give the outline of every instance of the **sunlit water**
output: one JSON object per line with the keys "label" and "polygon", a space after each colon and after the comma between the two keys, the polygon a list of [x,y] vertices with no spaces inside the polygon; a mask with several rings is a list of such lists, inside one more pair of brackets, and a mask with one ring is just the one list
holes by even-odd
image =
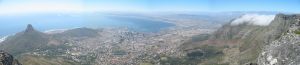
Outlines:
{"label": "sunlit water", "polygon": [[0,37],[18,32],[19,32],[25,29],[27,24],[32,24],[37,30],[42,31],[50,30],[55,29],[66,29],[82,27],[96,28],[111,27],[127,27],[131,29],[132,30],[143,32],[157,32],[161,30],[162,29],[164,29],[174,25],[172,24],[160,21],[153,20],[145,18],[135,17],[119,16],[119,15],[95,14],[96,15],[91,14],[87,15],[73,15],[49,14],[45,15],[47,14],[40,15],[36,15],[8,16],[0,16],[0,28],[1,32],[0,33]]}

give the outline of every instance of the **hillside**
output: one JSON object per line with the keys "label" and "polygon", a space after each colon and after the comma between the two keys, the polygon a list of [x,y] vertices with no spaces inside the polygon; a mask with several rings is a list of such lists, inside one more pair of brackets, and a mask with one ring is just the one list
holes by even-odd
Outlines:
{"label": "hillside", "polygon": [[[64,31],[59,33],[51,34],[46,33],[35,30],[31,24],[28,24],[26,29],[24,31],[17,33],[14,35],[8,37],[2,42],[1,43],[0,47],[1,49],[6,51],[17,57],[22,64],[29,65],[74,65],[79,64],[79,61],[75,62],[73,59],[68,56],[64,56],[64,54],[69,53],[70,49],[78,48],[82,47],[79,44],[75,46],[76,45],[69,44],[67,44],[72,42],[77,43],[79,43],[76,41],[81,41],[86,39],[91,38],[98,36],[98,30],[91,29],[87,28],[78,28],[67,30]],[[82,58],[87,59],[84,57],[90,57],[88,56],[83,56]],[[90,61],[88,60],[79,60],[82,61]],[[80,62],[83,64],[85,63]],[[81,52],[84,53],[86,52]]]}
{"label": "hillside", "polygon": [[[218,55],[222,57],[218,60],[210,60],[216,62],[205,62],[201,64],[210,63],[220,64],[239,65],[250,64],[257,63],[257,59],[258,57],[265,45],[267,45],[275,40],[280,39],[281,35],[286,33],[289,29],[292,24],[294,24],[296,15],[291,15],[277,14],[274,19],[270,24],[266,25],[257,25],[250,23],[245,22],[237,25],[233,25],[230,23],[226,24],[219,29],[213,34],[208,37],[207,40],[195,42],[186,43],[181,46],[181,48],[185,51],[191,51],[199,49],[204,50],[208,49],[204,46],[211,46],[211,48],[219,49],[215,51],[223,52],[220,54],[215,53],[215,55]],[[207,53],[208,52],[199,51],[203,53]],[[201,40],[203,39],[198,39]]]}
{"label": "hillside", "polygon": [[283,16],[283,19],[287,20],[285,21],[287,22],[291,22],[291,24],[285,33],[280,36],[277,40],[270,42],[265,46],[263,48],[262,52],[261,52],[259,57],[258,60],[259,65],[295,65],[300,64],[299,55],[299,50],[300,38],[299,34],[300,28],[300,15],[291,15],[289,16]]}
{"label": "hillside", "polygon": [[17,33],[14,35],[7,38],[6,39],[6,40],[1,43],[0,48],[8,52],[14,54],[12,55],[19,54],[25,52],[32,51],[32,50],[45,48],[47,46],[49,39],[48,35],[45,34],[41,32],[35,30],[32,26],[32,25],[29,24],[26,29],[26,30],[19,33]]}

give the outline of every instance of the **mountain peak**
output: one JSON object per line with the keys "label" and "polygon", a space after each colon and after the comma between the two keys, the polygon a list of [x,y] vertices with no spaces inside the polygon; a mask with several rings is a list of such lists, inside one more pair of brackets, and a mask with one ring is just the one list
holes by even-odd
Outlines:
{"label": "mountain peak", "polygon": [[29,51],[42,48],[46,47],[46,44],[48,44],[48,41],[49,39],[47,35],[43,33],[36,30],[34,30],[33,26],[30,24],[28,24],[26,30],[15,34],[16,35],[11,36],[10,38],[5,40],[6,41],[1,42],[0,49],[2,49],[6,51],[11,53],[12,54],[19,54],[25,52],[24,50]]}
{"label": "mountain peak", "polygon": [[34,29],[32,25],[30,24],[28,24],[26,29],[25,32],[35,31],[34,30]]}

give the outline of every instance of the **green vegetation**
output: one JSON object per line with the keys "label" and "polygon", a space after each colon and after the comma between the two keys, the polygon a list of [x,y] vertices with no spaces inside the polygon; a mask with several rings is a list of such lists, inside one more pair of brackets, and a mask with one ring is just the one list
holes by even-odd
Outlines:
{"label": "green vegetation", "polygon": [[26,65],[79,65],[79,63],[73,61],[62,59],[64,58],[52,57],[53,58],[39,56],[27,55],[23,55],[20,59],[19,57],[19,62],[20,60],[21,64]]}
{"label": "green vegetation", "polygon": [[[204,65],[219,65],[219,62],[223,60],[223,55],[224,55],[222,51],[222,48],[216,47],[214,46],[204,45],[200,47],[195,49],[196,51],[189,52],[185,57],[179,57],[181,58],[176,57],[172,57],[164,56],[165,55],[161,56],[160,57],[160,63],[163,65],[196,65],[200,63]],[[199,49],[201,50],[196,50]]]}
{"label": "green vegetation", "polygon": [[113,54],[116,55],[126,55],[128,53],[124,50],[113,50]]}
{"label": "green vegetation", "polygon": [[210,35],[208,34],[201,34],[199,35],[193,36],[190,41],[192,42],[196,42],[203,41],[208,39]]}
{"label": "green vegetation", "polygon": [[143,62],[145,63],[141,63],[138,65],[154,65],[151,63]]}
{"label": "green vegetation", "polygon": [[296,34],[300,34],[300,30],[297,30],[293,32]]}

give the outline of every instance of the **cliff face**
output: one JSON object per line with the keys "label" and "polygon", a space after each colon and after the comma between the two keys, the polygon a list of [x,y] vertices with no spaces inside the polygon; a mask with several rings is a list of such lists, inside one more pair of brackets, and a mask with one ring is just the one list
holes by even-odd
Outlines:
{"label": "cliff face", "polygon": [[[232,52],[235,48],[233,47],[228,48],[224,51],[225,55],[225,57],[234,57],[229,59],[234,60],[230,63],[234,62],[238,65],[248,64],[260,62],[261,63],[263,61],[257,61],[259,60],[263,60],[258,58],[262,53],[266,53],[264,51],[266,46],[271,45],[269,44],[273,45],[273,42],[275,42],[281,39],[285,39],[285,41],[281,42],[276,42],[281,44],[290,43],[299,43],[298,40],[300,39],[295,39],[300,36],[298,36],[294,33],[297,29],[299,30],[297,25],[299,25],[299,15],[291,15],[277,14],[274,19],[269,25],[265,26],[250,25],[244,24],[236,25],[234,26],[226,25],[222,28],[218,30],[215,34],[213,39],[231,41],[231,42],[224,44],[236,44],[238,51]],[[283,45],[286,47],[286,51],[288,49],[292,49],[292,47]],[[270,47],[270,48],[274,49],[277,45],[276,43],[275,45]],[[274,54],[280,55],[281,52],[275,52]],[[287,37],[290,39],[285,38],[283,37]],[[286,65],[284,64],[278,64],[281,65]],[[294,53],[296,52],[292,51],[290,51]],[[286,35],[290,35],[291,36],[286,36]],[[232,54],[232,53],[236,53],[237,54]],[[260,64],[258,65],[262,65],[264,64]],[[269,50],[271,49],[266,49]]]}
{"label": "cliff face", "polygon": [[288,15],[284,16],[281,16],[282,19],[280,20],[283,22],[291,22],[291,24],[287,30],[289,30],[288,31],[280,36],[278,40],[273,41],[264,47],[264,48],[258,59],[258,64],[261,65],[296,65],[300,64],[300,34],[298,33],[300,29],[300,15]]}
{"label": "cliff face", "polygon": [[[284,45],[283,47],[279,47],[275,49],[272,48],[276,48],[278,44],[274,44],[272,47],[273,42],[277,41],[285,37],[289,37],[291,39],[284,39],[287,41],[277,42],[278,43],[282,44],[286,43],[295,44],[294,46],[299,46],[300,44],[297,40],[300,40],[295,38],[299,37],[295,32],[297,29],[299,25],[299,15],[291,15],[277,14],[272,22],[271,21],[268,25],[262,26],[258,25],[254,25],[247,23],[243,23],[236,25],[234,25],[226,24],[211,35],[208,40],[197,42],[184,44],[186,45],[181,47],[186,50],[187,49],[195,50],[193,49],[202,49],[204,45],[212,46],[211,48],[215,47],[217,49],[221,49],[221,50],[223,54],[218,55],[224,59],[218,60],[218,63],[225,64],[233,65],[237,65],[254,64],[259,63],[259,65],[263,65],[264,61],[266,63],[270,63],[265,55],[260,55],[263,53],[270,53],[265,51],[266,50],[271,50],[284,51],[282,50],[277,50],[285,47],[286,49],[287,50],[295,48],[293,47],[292,47]],[[271,56],[274,52],[275,57],[276,56],[281,53],[287,53],[285,52],[276,52],[270,51]],[[296,53],[296,49],[294,49],[295,51],[291,51],[289,52]],[[275,58],[272,56],[271,59]],[[286,35],[291,35],[289,36],[284,36]],[[281,65],[285,65],[283,64],[278,64]],[[294,54],[295,56],[298,54]],[[297,44],[294,43],[298,43],[298,45]],[[297,48],[299,47],[294,47]]]}
{"label": "cliff face", "polygon": [[21,65],[18,61],[13,58],[13,56],[5,52],[0,50],[0,65]]}

